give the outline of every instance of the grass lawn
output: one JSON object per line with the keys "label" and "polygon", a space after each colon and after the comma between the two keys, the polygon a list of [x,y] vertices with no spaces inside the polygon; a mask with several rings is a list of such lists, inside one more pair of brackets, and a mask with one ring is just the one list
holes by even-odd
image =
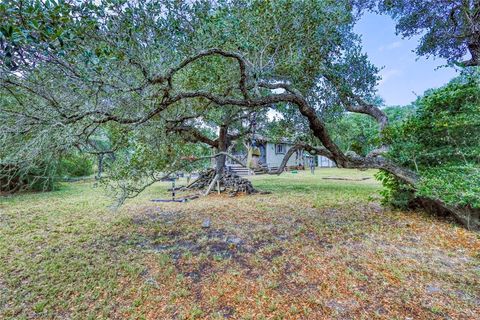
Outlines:
{"label": "grass lawn", "polygon": [[[109,209],[110,199],[91,182],[67,183],[60,191],[41,194],[26,194],[0,199],[0,319],[7,319],[266,319],[480,319],[480,236],[452,223],[417,212],[394,211],[381,207],[378,202],[379,184],[373,179],[358,181],[325,180],[321,177],[372,177],[373,171],[321,169],[313,176],[307,173],[251,177],[255,186],[272,194],[234,197],[216,194],[186,203],[153,203],[148,199],[168,197],[167,184],[157,184],[115,212]],[[211,222],[210,228],[202,228],[202,221],[208,218]]]}

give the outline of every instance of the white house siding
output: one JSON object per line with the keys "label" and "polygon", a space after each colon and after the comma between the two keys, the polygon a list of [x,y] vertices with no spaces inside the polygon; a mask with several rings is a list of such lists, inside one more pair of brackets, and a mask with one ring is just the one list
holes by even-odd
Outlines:
{"label": "white house siding", "polygon": [[[266,156],[267,166],[270,168],[275,167],[279,167],[285,155],[286,154],[277,154],[275,151],[275,144],[273,143],[267,143],[266,146]],[[287,166],[296,166],[298,165],[303,164],[303,159],[297,159],[297,155],[295,152],[290,158],[287,163]],[[289,152],[288,151],[292,146],[288,144],[286,144],[286,152]]]}
{"label": "white house siding", "polygon": [[331,160],[323,156],[318,156],[318,166],[321,167],[334,167],[336,166],[334,162]]}

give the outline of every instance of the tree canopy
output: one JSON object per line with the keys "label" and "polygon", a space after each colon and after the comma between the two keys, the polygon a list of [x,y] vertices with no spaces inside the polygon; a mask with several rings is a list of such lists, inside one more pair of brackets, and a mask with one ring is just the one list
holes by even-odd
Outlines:
{"label": "tree canopy", "polygon": [[[251,134],[257,120],[279,134],[291,137],[296,143],[295,148],[332,159],[339,167],[381,169],[415,188],[420,180],[419,171],[396,157],[389,158],[384,155],[398,140],[389,140],[389,118],[376,95],[375,87],[379,79],[378,70],[362,52],[360,39],[352,30],[358,18],[354,4],[372,7],[370,1],[293,1],[228,0],[216,1],[137,1],[115,0],[93,1],[4,1],[0,7],[2,17],[0,48],[0,98],[6,102],[0,105],[0,141],[7,146],[0,155],[1,165],[16,169],[38,167],[46,157],[58,158],[75,148],[82,152],[94,154],[116,153],[106,182],[121,192],[122,199],[136,195],[148,185],[177,171],[198,168],[200,163],[191,159],[208,159],[211,147],[217,150],[216,158],[224,155],[232,141]],[[419,20],[436,21],[420,2],[381,2],[380,8],[398,17],[413,15],[417,18],[407,23],[407,37],[425,26],[416,24]],[[475,34],[446,47],[443,40],[432,43],[432,36],[423,41],[427,46],[418,52],[445,55],[457,60],[476,38]],[[277,123],[268,123],[267,110],[274,110],[284,118]],[[475,15],[478,2],[468,2],[469,15]],[[357,139],[353,145],[340,134],[343,130]],[[454,20],[465,14],[454,9]],[[434,23],[432,30],[448,30]],[[462,30],[470,26],[466,21]]]}
{"label": "tree canopy", "polygon": [[[74,145],[87,151],[93,146],[88,140],[103,130],[114,131],[113,148],[131,149],[134,159],[147,152],[165,156],[164,160],[148,161],[148,167],[134,172],[143,176],[145,172],[174,170],[185,164],[175,160],[191,154],[194,150],[173,141],[185,139],[169,125],[176,122],[191,127],[207,124],[224,112],[249,112],[267,108],[296,109],[326,148],[320,150],[344,166],[350,161],[331,140],[322,120],[323,114],[345,108],[370,114],[384,122],[383,113],[366,102],[373,97],[377,70],[361,51],[358,37],[352,32],[354,18],[348,1],[286,1],[222,1],[213,4],[209,1],[187,2],[145,2],[105,1],[100,4],[59,2],[51,6],[39,6],[37,2],[23,2],[33,10],[20,10],[19,4],[11,3],[6,8],[15,13],[6,23],[5,28],[13,31],[4,35],[5,47],[16,48],[14,54],[5,51],[2,67],[2,92],[16,98],[15,107],[3,107],[2,138],[6,143],[27,133],[32,145],[52,150]],[[53,18],[53,12],[67,11],[61,23]],[[41,25],[52,25],[45,31],[34,23],[22,24],[27,18]],[[34,157],[34,147],[25,151]],[[8,157],[13,162],[18,150]],[[61,137],[61,144],[50,137]],[[138,150],[138,141],[145,141]],[[61,40],[65,33],[69,41]],[[290,12],[303,12],[294,16]],[[52,36],[50,30],[57,30]]]}

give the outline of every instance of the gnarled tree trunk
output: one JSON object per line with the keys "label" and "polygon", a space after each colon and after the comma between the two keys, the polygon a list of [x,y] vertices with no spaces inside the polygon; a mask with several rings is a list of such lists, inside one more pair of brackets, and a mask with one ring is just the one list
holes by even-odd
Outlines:
{"label": "gnarled tree trunk", "polygon": [[222,179],[226,164],[226,158],[225,154],[228,148],[228,137],[227,135],[228,131],[228,127],[224,125],[222,125],[219,129],[218,145],[217,149],[218,153],[222,153],[217,157],[216,158],[215,171],[217,175],[219,180],[221,180]]}

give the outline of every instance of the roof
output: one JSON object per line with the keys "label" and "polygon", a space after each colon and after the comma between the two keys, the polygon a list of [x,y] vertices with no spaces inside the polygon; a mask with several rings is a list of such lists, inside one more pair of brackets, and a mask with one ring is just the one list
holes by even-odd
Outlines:
{"label": "roof", "polygon": [[279,140],[275,140],[258,134],[255,134],[254,137],[255,140],[261,142],[273,143],[277,143],[288,144],[293,145],[295,143],[290,140],[284,138]]}

